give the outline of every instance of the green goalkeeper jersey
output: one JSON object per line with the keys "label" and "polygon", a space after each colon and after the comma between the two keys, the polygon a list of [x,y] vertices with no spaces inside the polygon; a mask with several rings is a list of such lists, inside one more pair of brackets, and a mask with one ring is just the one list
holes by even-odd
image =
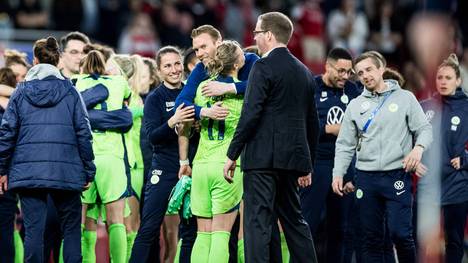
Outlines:
{"label": "green goalkeeper jersey", "polygon": [[[71,77],[76,81],[76,89],[80,92],[94,87],[99,84],[103,85],[107,88],[109,95],[105,101],[96,105],[94,109],[105,110],[109,111],[122,109],[124,100],[130,98],[131,92],[127,80],[122,76],[106,76],[84,75],[76,75]],[[93,131],[93,151],[95,155],[113,155],[123,159],[124,153],[124,148],[122,138],[122,134],[112,131]]]}
{"label": "green goalkeeper jersey", "polygon": [[223,106],[229,109],[229,114],[226,119],[220,121],[209,119],[202,119],[201,122],[200,141],[194,161],[194,163],[209,163],[224,163],[226,160],[226,154],[235,132],[241,113],[243,102],[243,95],[231,94],[213,97],[206,97],[202,95],[201,88],[206,82],[213,80],[229,83],[239,82],[238,80],[231,77],[225,77],[218,76],[209,79],[203,82],[198,86],[194,103],[202,107],[210,107],[218,101],[222,101],[222,107]]}

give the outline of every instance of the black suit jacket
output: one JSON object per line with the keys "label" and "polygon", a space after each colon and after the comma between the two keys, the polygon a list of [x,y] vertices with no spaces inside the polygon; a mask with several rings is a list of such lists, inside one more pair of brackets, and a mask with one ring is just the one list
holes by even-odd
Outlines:
{"label": "black suit jacket", "polygon": [[317,113],[314,97],[314,91],[316,87],[315,81],[309,70],[285,48],[281,47],[273,49],[267,57],[259,59],[252,68],[248,80],[248,85],[245,96],[241,116],[233,139],[228,150],[227,156],[232,160],[237,160],[242,151],[241,166],[243,170],[260,169],[280,169],[293,170],[307,173],[313,171],[312,164],[315,152],[319,129]]}

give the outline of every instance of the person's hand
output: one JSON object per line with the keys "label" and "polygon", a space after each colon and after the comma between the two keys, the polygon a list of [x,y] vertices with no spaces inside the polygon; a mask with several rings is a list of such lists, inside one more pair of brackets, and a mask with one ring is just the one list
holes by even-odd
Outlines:
{"label": "person's hand", "polygon": [[457,158],[454,158],[450,161],[453,168],[456,168],[454,169],[459,170],[461,168],[460,157],[455,157]]}
{"label": "person's hand", "polygon": [[208,97],[219,96],[230,93],[235,93],[236,91],[234,84],[230,83],[224,83],[217,81],[209,81],[201,88],[202,94],[203,96]]}
{"label": "person's hand", "polygon": [[417,168],[421,160],[423,152],[423,148],[421,146],[417,145],[416,145],[408,155],[404,158],[403,163],[403,169],[407,172],[415,171]]}
{"label": "person's hand", "polygon": [[228,183],[232,183],[235,171],[236,165],[236,161],[234,161],[228,158],[223,169],[223,174],[225,179]]}
{"label": "person's hand", "polygon": [[183,177],[181,176],[191,176],[192,174],[192,170],[190,166],[191,165],[181,165],[179,169],[178,176],[179,179]]}
{"label": "person's hand", "polygon": [[181,123],[194,121],[194,119],[195,111],[194,106],[190,106],[184,107],[184,102],[177,107],[177,108],[173,116],[168,120],[168,124],[170,128],[174,128],[176,124]]}
{"label": "person's hand", "polygon": [[91,182],[87,182],[84,186],[83,188],[84,190],[88,190],[90,188],[91,184]]}
{"label": "person's hand", "polygon": [[418,177],[422,177],[426,174],[427,170],[427,169],[428,168],[421,163],[420,162],[415,171],[415,173]]}
{"label": "person's hand", "polygon": [[312,182],[312,174],[310,173],[304,176],[299,177],[298,180],[298,185],[302,188],[304,188],[310,186]]}
{"label": "person's hand", "polygon": [[343,196],[343,177],[339,176],[335,176],[334,178],[333,176],[332,187],[333,191],[337,194],[341,196]]}
{"label": "person's hand", "polygon": [[8,189],[8,180],[6,175],[1,175],[0,178],[0,195],[5,193]]}
{"label": "person's hand", "polygon": [[209,108],[202,108],[201,112],[201,116],[204,117],[206,117],[215,120],[224,120],[229,114],[229,109],[225,107],[222,106],[222,102],[220,101],[218,101]]}
{"label": "person's hand", "polygon": [[341,124],[332,124],[330,125],[326,125],[325,128],[325,132],[328,134],[332,134],[336,136],[338,136],[341,126]]}
{"label": "person's hand", "polygon": [[348,182],[344,185],[343,190],[344,194],[348,194],[353,192],[355,191],[355,187],[351,181]]}

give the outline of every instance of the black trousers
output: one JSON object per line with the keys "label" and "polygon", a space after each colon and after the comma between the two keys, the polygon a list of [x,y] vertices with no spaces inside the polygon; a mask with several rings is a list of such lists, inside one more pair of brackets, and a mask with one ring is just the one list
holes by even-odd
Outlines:
{"label": "black trousers", "polygon": [[444,220],[445,240],[445,244],[446,252],[445,259],[447,263],[457,263],[462,262],[463,257],[464,253],[464,233],[468,211],[468,201],[466,201],[461,203],[455,204],[444,205],[443,208]]}
{"label": "black trousers", "polygon": [[6,193],[0,196],[0,263],[14,263],[15,253],[14,240],[13,236],[14,232],[14,225],[17,202],[15,195],[11,191],[7,191]]}
{"label": "black trousers", "polygon": [[308,226],[301,212],[301,208],[297,182],[297,178],[305,174],[293,171],[281,170],[249,170],[244,172],[244,233],[245,255],[245,263],[251,263],[270,262],[270,248],[272,245],[272,229],[278,218],[283,228],[290,254],[291,263],[298,263],[317,262],[313,240]]}
{"label": "black trousers", "polygon": [[25,230],[25,239],[24,243],[25,253],[25,262],[44,262],[44,233],[46,224],[47,204],[47,199],[49,194],[57,210],[58,215],[64,240],[63,246],[64,262],[69,263],[77,263],[82,261],[81,250],[81,203],[80,192],[74,191],[43,189],[22,189],[18,192],[20,198]]}

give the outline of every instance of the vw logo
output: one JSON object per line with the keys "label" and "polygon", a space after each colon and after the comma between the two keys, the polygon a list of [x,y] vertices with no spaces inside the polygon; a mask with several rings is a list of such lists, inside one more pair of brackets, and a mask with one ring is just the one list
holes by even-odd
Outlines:
{"label": "vw logo", "polygon": [[425,113],[427,121],[430,122],[431,122],[435,114],[436,113],[432,110],[429,110]]}
{"label": "vw logo", "polygon": [[344,112],[341,108],[337,106],[332,106],[334,107],[330,108],[327,114],[327,124],[330,125],[337,124],[341,124],[342,121],[344,117]]}
{"label": "vw logo", "polygon": [[398,182],[397,180],[394,184],[394,187],[396,190],[400,190],[404,188],[404,182],[400,180]]}

